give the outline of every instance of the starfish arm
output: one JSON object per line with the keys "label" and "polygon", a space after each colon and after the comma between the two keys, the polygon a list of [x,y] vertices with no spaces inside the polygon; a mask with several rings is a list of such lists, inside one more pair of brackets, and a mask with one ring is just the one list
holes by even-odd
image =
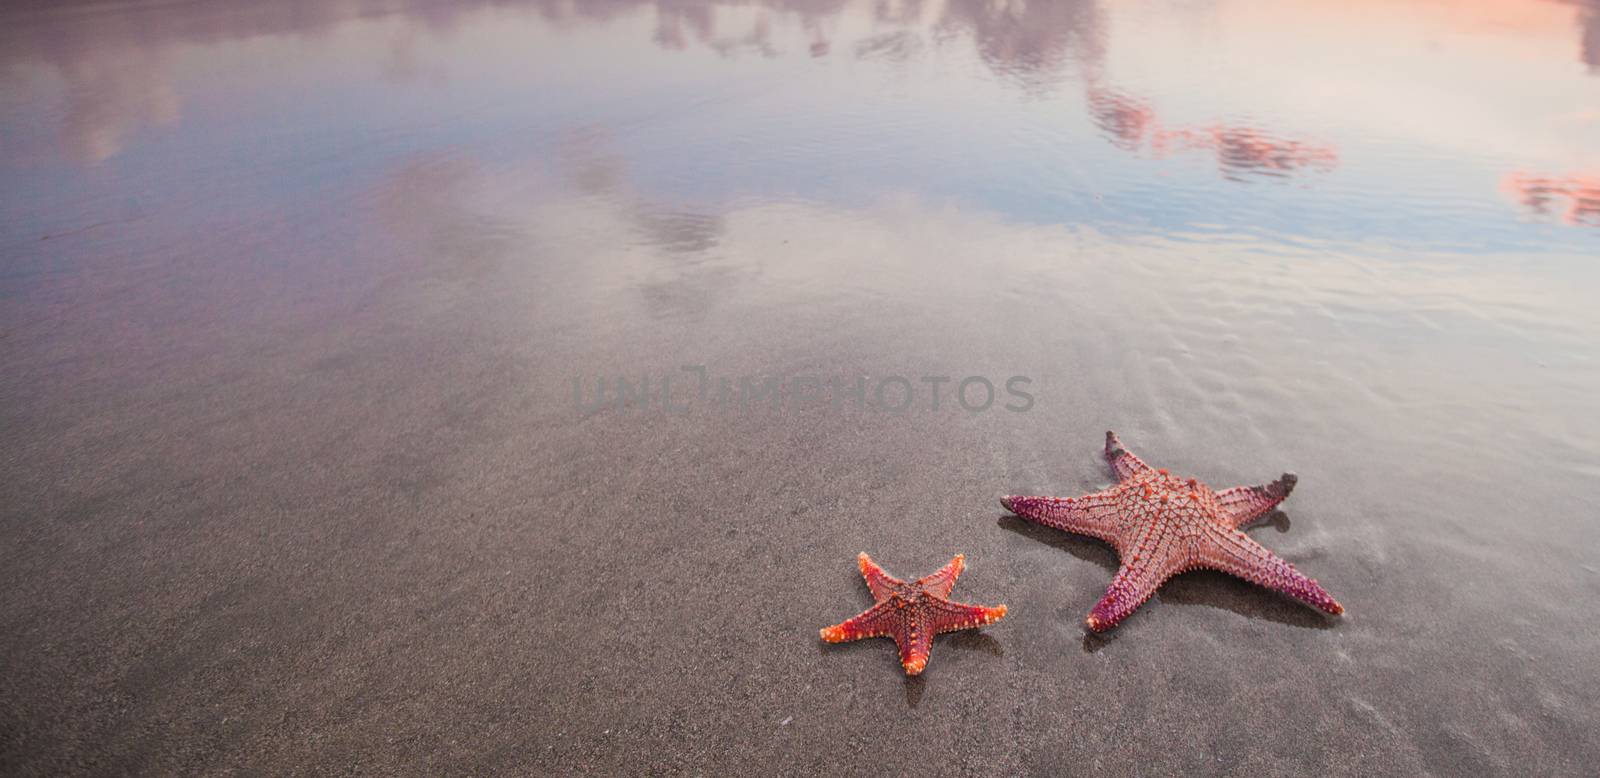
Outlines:
{"label": "starfish arm", "polygon": [[1200,566],[1224,572],[1284,594],[1330,614],[1338,615],[1343,613],[1343,607],[1314,580],[1297,571],[1292,565],[1252,539],[1239,530],[1218,528],[1210,532],[1200,550]]}
{"label": "starfish arm", "polygon": [[858,556],[858,565],[868,587],[876,601],[887,599],[895,586],[904,585],[902,581],[891,576],[873,561],[866,553],[862,552]]}
{"label": "starfish arm", "polygon": [[964,568],[964,555],[958,554],[952,560],[939,570],[918,580],[916,584],[923,587],[940,597],[948,597]]}
{"label": "starfish arm", "polygon": [[837,643],[857,640],[865,638],[895,635],[898,621],[894,604],[888,600],[876,604],[862,613],[839,624],[824,628],[820,632],[822,639],[828,642]]}
{"label": "starfish arm", "polygon": [[903,631],[895,632],[894,637],[898,646],[902,665],[908,676],[918,675],[923,671],[931,653],[932,641],[935,631],[930,624],[924,623],[919,619],[910,619],[903,623]]}
{"label": "starfish arm", "polygon": [[954,602],[947,600],[940,600],[929,603],[930,625],[934,633],[941,633],[985,626],[995,623],[1006,615],[1007,609],[1005,605],[990,607]]}
{"label": "starfish arm", "polygon": [[1099,600],[1084,621],[1092,631],[1104,632],[1120,623],[1153,596],[1166,580],[1178,572],[1174,566],[1161,560],[1142,557],[1129,557],[1106,588],[1106,595]]}
{"label": "starfish arm", "polygon": [[1127,558],[1113,579],[1102,599],[1095,605],[1086,619],[1087,627],[1096,632],[1103,632],[1116,626],[1141,605],[1150,599],[1164,582],[1181,570],[1174,557],[1160,557],[1135,553]]}
{"label": "starfish arm", "polygon": [[1007,496],[1001,498],[1001,505],[1023,519],[1046,526],[1076,534],[1094,537],[1117,545],[1120,532],[1115,498],[1108,492],[1100,492],[1073,498],[1065,498],[1042,496]]}
{"label": "starfish arm", "polygon": [[1284,473],[1278,480],[1264,485],[1234,487],[1217,493],[1223,516],[1233,528],[1243,527],[1267,515],[1291,494],[1298,480],[1294,473]]}
{"label": "starfish arm", "polygon": [[1113,431],[1106,432],[1105,457],[1115,473],[1119,482],[1127,480],[1134,476],[1151,470],[1151,468],[1130,451],[1126,449]]}

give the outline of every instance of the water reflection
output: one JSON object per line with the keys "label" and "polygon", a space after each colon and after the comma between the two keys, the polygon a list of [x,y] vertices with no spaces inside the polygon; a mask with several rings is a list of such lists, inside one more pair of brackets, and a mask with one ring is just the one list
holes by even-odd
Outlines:
{"label": "water reflection", "polygon": [[620,211],[648,245],[658,247],[675,254],[703,252],[715,246],[723,229],[722,218],[717,214],[695,212],[675,207],[669,203],[655,203],[629,188],[626,175],[626,160],[621,156],[607,151],[608,139],[604,130],[592,128],[574,134],[564,142],[560,154],[569,180],[577,191],[604,199]]}
{"label": "water reflection", "polygon": [[1581,58],[1588,66],[1591,73],[1600,73],[1600,2],[1590,0],[1583,8],[1580,14],[1580,24],[1582,29],[1581,52]]}
{"label": "water reflection", "polygon": [[[318,34],[342,23],[378,14],[403,14],[407,27],[447,32],[460,17],[489,4],[486,0],[446,3],[406,0],[393,2],[298,0],[267,4],[231,1],[188,5],[127,3],[98,5],[68,13],[45,5],[15,4],[0,11],[0,71],[9,80],[27,78],[29,68],[44,66],[61,80],[64,107],[60,121],[59,144],[60,154],[79,163],[96,164],[117,155],[138,129],[173,125],[181,114],[181,101],[171,73],[173,56],[184,47],[209,46],[265,36],[302,36]],[[403,47],[383,68],[398,80],[411,80],[418,69]]]}
{"label": "water reflection", "polygon": [[1577,12],[1577,22],[1580,32],[1580,42],[1579,53],[1581,61],[1587,65],[1590,73],[1600,74],[1600,0],[1558,0],[1576,6]]}
{"label": "water reflection", "polygon": [[1337,150],[1330,146],[1277,137],[1271,132],[1246,126],[1215,125],[1171,128],[1163,126],[1148,103],[1108,89],[1093,86],[1088,92],[1088,104],[1096,123],[1116,147],[1131,152],[1147,151],[1157,158],[1188,151],[1205,151],[1214,154],[1223,177],[1236,181],[1248,180],[1250,176],[1284,177],[1300,169],[1331,170],[1339,164]]}
{"label": "water reflection", "polygon": [[942,29],[962,30],[969,34],[983,62],[997,73],[1036,91],[1042,91],[1054,86],[1068,62],[1075,62],[1091,73],[1099,69],[1105,58],[1106,35],[1104,14],[1095,0],[1067,0],[1051,3],[1026,2],[1022,0],[951,0],[937,24]]}
{"label": "water reflection", "polygon": [[643,249],[645,254],[624,256],[611,269],[611,276],[638,292],[651,318],[701,318],[717,300],[727,295],[738,278],[736,268],[718,260],[716,250],[726,233],[728,214],[714,209],[699,209],[688,203],[656,199],[638,190],[629,180],[626,157],[613,151],[611,137],[603,128],[584,128],[562,140],[557,153],[561,176],[573,190],[595,200],[597,207],[586,216],[600,226],[573,233],[570,223],[549,223],[538,230],[548,236],[570,235],[572,240],[583,242],[597,236],[631,235],[630,243]]}
{"label": "water reflection", "polygon": [[1150,103],[1120,91],[1108,77],[1106,15],[1094,0],[1075,0],[1057,3],[993,2],[986,0],[956,0],[946,7],[939,26],[968,30],[984,63],[998,74],[1036,92],[1045,92],[1060,82],[1069,63],[1076,65],[1085,87],[1085,99],[1095,123],[1116,147],[1131,152],[1147,151],[1157,159],[1188,150],[1212,152],[1225,179],[1243,181],[1252,176],[1283,177],[1303,169],[1330,170],[1338,164],[1337,151],[1330,146],[1282,138],[1270,130],[1247,126],[1221,124],[1175,127],[1163,126]]}
{"label": "water reflection", "polygon": [[1504,179],[1502,189],[1520,202],[1529,212],[1541,216],[1558,215],[1563,223],[1576,226],[1583,225],[1600,227],[1600,176],[1544,177],[1516,171]]}
{"label": "water reflection", "polygon": [[[1575,26],[1581,35],[1580,59],[1594,70],[1600,5],[1592,2],[1471,3],[1444,14],[1427,4],[1402,4],[1382,32],[1395,88],[1374,79],[1353,85],[1340,55],[1359,23],[1337,4],[1309,0],[1271,12],[1227,2],[1205,7],[1111,7],[1089,0],[1049,3],[984,0],[767,0],[751,3],[687,0],[460,0],[296,0],[283,4],[110,5],[71,15],[12,6],[0,33],[0,63],[9,82],[30,84],[29,101],[59,100],[60,110],[32,122],[6,119],[4,157],[11,165],[36,165],[53,156],[93,167],[181,129],[188,100],[209,99],[215,114],[233,98],[210,84],[212,60],[293,61],[306,52],[328,52],[321,73],[252,76],[241,90],[305,90],[312,84],[339,82],[360,108],[381,111],[401,98],[360,85],[364,79],[435,90],[430,109],[460,137],[481,128],[458,118],[486,101],[477,86],[491,77],[524,89],[567,77],[567,95],[630,83],[624,75],[592,69],[600,55],[546,57],[531,43],[509,50],[507,36],[547,42],[580,36],[612,62],[672,51],[686,97],[710,79],[704,54],[778,61],[785,89],[799,95],[805,132],[883,135],[882,143],[841,143],[822,149],[796,138],[755,150],[766,182],[806,182],[837,191],[818,171],[892,170],[883,186],[940,189],[1028,219],[1090,218],[1080,204],[1087,195],[1109,204],[1101,218],[1170,227],[1226,222],[1215,210],[1260,211],[1259,195],[1237,194],[1212,203],[1179,195],[1208,188],[1182,160],[1210,160],[1211,177],[1232,183],[1280,180],[1315,187],[1321,200],[1284,206],[1308,218],[1254,226],[1326,237],[1390,226],[1414,235],[1427,220],[1395,218],[1394,210],[1359,201],[1360,192],[1393,191],[1396,170],[1423,162],[1431,171],[1410,180],[1476,177],[1475,190],[1452,186],[1444,206],[1458,211],[1504,200],[1467,168],[1482,162],[1503,170],[1590,170],[1597,163],[1594,143],[1552,117],[1597,108],[1578,82],[1551,75]],[[851,71],[854,83],[921,64],[934,62],[960,76],[962,90],[943,102],[876,101],[817,74]],[[1592,187],[1581,174],[1542,178],[1521,174],[1502,185],[1532,212],[1562,206],[1561,224],[1592,225]],[[701,187],[748,188],[730,172],[752,158],[752,149],[731,144],[696,149]],[[1181,185],[1163,191],[1143,184],[1145,171],[1081,146],[1081,127],[1139,162],[1164,162]],[[1439,94],[1440,70],[1461,70],[1480,95],[1413,110],[1411,94]],[[703,132],[738,142],[760,137],[763,118],[747,107]],[[1058,186],[1020,198],[1018,180],[1052,167],[1085,175],[1068,194]],[[944,168],[952,152],[930,140],[960,132],[959,147],[985,155],[968,170]],[[542,111],[553,122],[606,127],[609,121],[574,104]],[[1460,29],[1478,35],[1436,52],[1426,47],[1441,31]],[[1227,42],[1213,47],[1182,32],[1202,20]],[[1505,84],[1540,83],[1524,94],[1500,93],[1483,76],[1501,70]],[[690,229],[670,207],[652,229]],[[272,121],[329,123],[290,108]],[[616,153],[631,156],[639,144],[623,133]],[[993,93],[975,80],[984,72],[1006,87]],[[1512,99],[1526,101],[1515,111],[1496,111]],[[1281,30],[1299,22],[1292,46]],[[1373,123],[1394,106],[1392,125]],[[641,187],[662,178],[645,169]],[[509,112],[478,117],[515,122]],[[1523,44],[1515,57],[1500,49]]]}

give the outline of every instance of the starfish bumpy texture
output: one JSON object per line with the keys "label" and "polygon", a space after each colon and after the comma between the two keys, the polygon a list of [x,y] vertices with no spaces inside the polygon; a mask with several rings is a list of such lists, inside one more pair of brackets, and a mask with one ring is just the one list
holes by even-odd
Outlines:
{"label": "starfish bumpy texture", "polygon": [[939,633],[984,626],[996,622],[1006,614],[1006,606],[988,607],[952,602],[948,597],[964,567],[964,556],[959,554],[940,570],[910,583],[892,577],[862,552],[858,557],[860,570],[876,602],[871,608],[848,620],[820,631],[822,639],[836,643],[871,637],[891,636],[898,644],[902,665],[909,676],[923,672],[930,655],[933,635]]}
{"label": "starfish bumpy texture", "polygon": [[1098,538],[1114,546],[1122,563],[1107,591],[1085,620],[1089,628],[1099,633],[1114,627],[1152,596],[1165,581],[1178,573],[1200,568],[1225,572],[1287,595],[1330,614],[1343,614],[1343,608],[1317,583],[1243,533],[1241,528],[1270,513],[1294,488],[1297,476],[1288,472],[1269,485],[1236,487],[1217,492],[1193,478],[1181,479],[1162,469],[1153,469],[1127,450],[1113,432],[1106,433],[1105,455],[1119,482],[1105,491],[1074,498],[1039,496],[1002,496],[1001,505],[1026,520],[1069,532]]}

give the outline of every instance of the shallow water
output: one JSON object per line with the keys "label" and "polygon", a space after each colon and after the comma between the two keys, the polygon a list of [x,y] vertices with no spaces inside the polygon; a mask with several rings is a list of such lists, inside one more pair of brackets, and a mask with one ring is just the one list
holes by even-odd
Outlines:
{"label": "shallow water", "polygon": [[[1597,761],[1600,477],[1600,7],[1591,2],[848,2],[393,2],[7,4],[0,22],[0,766],[4,772],[843,772],[1577,773]],[[1298,472],[1299,489],[1253,536],[1323,583],[1349,611],[1337,621],[1221,575],[1185,574],[1107,637],[1087,637],[1081,622],[1116,568],[1108,547],[1021,524],[996,506],[1001,493],[1087,493],[1109,483],[1098,449],[1109,427],[1147,460],[1222,487]],[[968,556],[956,598],[1011,607],[997,626],[938,639],[926,674],[907,681],[887,640],[826,647],[815,634],[868,604],[853,559],[863,549],[902,576]],[[676,407],[593,407],[598,383],[671,379]],[[823,401],[740,402],[769,377],[818,379]],[[964,377],[991,379],[997,401],[968,413],[953,391]],[[1027,411],[1006,410],[1011,376],[1033,397]],[[905,386],[913,392],[903,414],[874,405]]]}

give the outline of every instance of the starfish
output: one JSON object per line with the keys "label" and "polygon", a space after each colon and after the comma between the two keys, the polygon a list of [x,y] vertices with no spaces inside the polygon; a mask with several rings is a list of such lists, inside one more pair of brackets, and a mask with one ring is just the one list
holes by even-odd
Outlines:
{"label": "starfish", "polygon": [[1193,478],[1181,479],[1162,469],[1152,469],[1127,449],[1113,432],[1106,432],[1105,455],[1119,482],[1107,490],[1074,498],[1039,496],[1005,496],[1000,501],[1003,507],[1028,521],[1106,541],[1116,549],[1122,563],[1103,598],[1094,607],[1085,621],[1090,629],[1100,633],[1117,625],[1152,596],[1164,582],[1175,575],[1193,569],[1209,569],[1228,573],[1284,594],[1333,615],[1343,614],[1343,608],[1317,583],[1243,533],[1241,528],[1270,513],[1294,488],[1298,478],[1291,472],[1266,485],[1236,487],[1217,492]]}
{"label": "starfish", "polygon": [[988,607],[952,602],[948,597],[964,567],[964,556],[959,554],[938,571],[909,583],[892,577],[862,552],[857,559],[864,579],[876,602],[871,608],[844,622],[819,630],[823,640],[835,643],[882,636],[893,637],[899,648],[902,665],[908,675],[915,676],[922,672],[929,658],[934,634],[993,624],[1007,614],[1006,606]]}

